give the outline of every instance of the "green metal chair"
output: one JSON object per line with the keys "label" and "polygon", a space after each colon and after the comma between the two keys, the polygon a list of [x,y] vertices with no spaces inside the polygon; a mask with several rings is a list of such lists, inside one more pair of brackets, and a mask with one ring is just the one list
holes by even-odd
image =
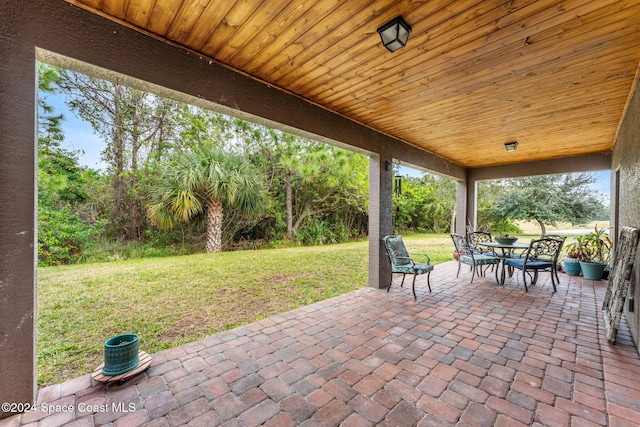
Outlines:
{"label": "green metal chair", "polygon": [[[470,248],[473,252],[475,254],[485,255],[490,256],[496,256],[495,251],[489,247],[485,247],[480,244],[483,242],[491,242],[493,241],[491,233],[487,232],[477,231],[467,232],[467,241]],[[481,265],[478,269],[478,275],[484,276],[485,271],[484,271]],[[490,263],[491,268],[493,269],[495,265]]]}
{"label": "green metal chair", "polygon": [[495,255],[493,250],[491,248],[483,247],[479,244],[482,242],[493,242],[492,238],[491,233],[478,231],[468,232],[467,236],[469,247],[476,253],[488,255]]}
{"label": "green metal chair", "polygon": [[[409,254],[403,241],[402,236],[387,236],[383,238],[384,245],[391,264],[392,272],[391,281],[387,289],[387,293],[390,289],[393,281],[393,273],[403,274],[401,285],[402,288],[407,274],[413,275],[412,290],[413,290],[414,300],[417,300],[415,289],[415,281],[417,275],[427,274],[427,283],[429,291],[431,293],[430,280],[430,273],[434,267],[430,262],[430,258],[427,254],[417,253]],[[422,261],[417,263],[415,260]]]}
{"label": "green metal chair", "polygon": [[456,234],[451,234],[452,239],[458,256],[458,270],[456,275],[456,279],[459,275],[460,269],[462,264],[470,265],[472,274],[471,283],[473,283],[477,269],[487,266],[494,265],[500,263],[500,259],[492,254],[486,254],[478,253],[473,250],[464,236]]}

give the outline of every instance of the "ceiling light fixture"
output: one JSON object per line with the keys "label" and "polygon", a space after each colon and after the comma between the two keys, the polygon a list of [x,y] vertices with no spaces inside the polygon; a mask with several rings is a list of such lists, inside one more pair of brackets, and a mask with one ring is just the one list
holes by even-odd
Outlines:
{"label": "ceiling light fixture", "polygon": [[411,31],[411,27],[403,20],[401,16],[400,15],[376,30],[380,35],[383,44],[390,52],[394,52],[406,46],[409,35]]}
{"label": "ceiling light fixture", "polygon": [[507,152],[515,152],[517,148],[518,144],[519,143],[515,141],[513,142],[509,142],[504,144],[505,148]]}

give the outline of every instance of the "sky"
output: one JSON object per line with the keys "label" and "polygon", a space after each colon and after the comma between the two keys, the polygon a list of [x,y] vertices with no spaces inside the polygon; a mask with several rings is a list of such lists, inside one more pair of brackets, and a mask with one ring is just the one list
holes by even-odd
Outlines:
{"label": "sky", "polygon": [[[65,136],[63,147],[72,151],[80,151],[79,156],[79,160],[80,164],[95,169],[104,169],[106,165],[101,159],[101,152],[105,149],[105,144],[94,132],[90,124],[80,119],[67,107],[63,96],[51,94],[46,97],[46,102],[54,108],[56,112],[64,114],[64,120],[62,125]],[[596,183],[592,185],[594,190],[605,195],[607,201],[608,201],[610,190],[610,171],[596,172]],[[400,166],[400,175],[414,177],[418,177],[422,176],[422,172],[406,166]]]}
{"label": "sky", "polygon": [[90,124],[77,117],[67,106],[63,96],[50,94],[45,99],[46,103],[55,109],[56,114],[63,114],[62,128],[65,136],[62,147],[71,151],[80,151],[79,156],[79,163],[90,168],[104,170],[106,166],[101,159],[101,153],[105,147],[105,143],[94,132]]}
{"label": "sky", "polygon": [[608,198],[610,191],[610,171],[601,171],[596,173],[597,182],[594,185],[594,189],[599,192],[607,195]]}

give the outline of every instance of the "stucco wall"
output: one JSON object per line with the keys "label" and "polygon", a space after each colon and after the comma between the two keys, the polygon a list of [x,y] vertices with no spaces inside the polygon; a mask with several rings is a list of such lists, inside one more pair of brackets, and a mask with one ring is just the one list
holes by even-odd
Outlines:
{"label": "stucco wall", "polygon": [[[615,176],[619,177],[617,198],[619,203],[618,208],[616,229],[626,226],[640,227],[640,90],[636,89],[618,136],[612,159],[612,170]],[[635,288],[633,299],[635,307],[630,309],[629,300],[625,306],[625,314],[630,325],[635,342],[640,352],[640,283]],[[636,257],[634,277],[640,278],[640,258]]]}
{"label": "stucco wall", "polygon": [[[32,49],[22,43],[29,31],[29,27],[18,27],[14,24],[22,15],[20,9],[9,7],[3,2],[0,8],[0,101],[0,402],[15,403],[33,402],[35,390],[34,362],[35,358],[34,330],[35,326],[35,189],[35,146],[34,118],[36,94],[35,63]],[[0,418],[10,414],[0,410]]]}

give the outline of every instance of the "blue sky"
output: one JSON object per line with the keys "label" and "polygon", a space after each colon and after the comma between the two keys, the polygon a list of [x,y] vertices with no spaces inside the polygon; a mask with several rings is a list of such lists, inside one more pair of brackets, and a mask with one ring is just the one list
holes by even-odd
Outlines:
{"label": "blue sky", "polygon": [[[93,131],[91,125],[75,116],[73,112],[69,110],[62,96],[48,95],[46,99],[47,103],[55,108],[56,112],[64,115],[63,127],[65,138],[63,146],[67,149],[74,151],[80,151],[79,156],[79,160],[81,164],[95,169],[104,169],[105,165],[101,158],[101,153],[105,147],[104,143]],[[610,190],[610,171],[602,171],[596,173],[596,182],[593,186],[594,190],[604,194],[608,198]],[[421,176],[421,172],[405,166],[401,166],[400,174],[404,176],[410,176],[417,177]]]}
{"label": "blue sky", "polygon": [[79,163],[94,169],[105,169],[105,164],[101,159],[101,152],[105,149],[105,144],[94,132],[90,124],[78,118],[74,114],[67,106],[63,96],[55,96],[50,94],[46,98],[46,103],[55,109],[56,114],[62,113],[64,116],[62,127],[65,135],[63,147],[72,151],[80,151],[79,156]]}
{"label": "blue sky", "polygon": [[604,194],[608,197],[610,193],[610,171],[601,171],[596,173],[597,182],[592,187],[597,191]]}

